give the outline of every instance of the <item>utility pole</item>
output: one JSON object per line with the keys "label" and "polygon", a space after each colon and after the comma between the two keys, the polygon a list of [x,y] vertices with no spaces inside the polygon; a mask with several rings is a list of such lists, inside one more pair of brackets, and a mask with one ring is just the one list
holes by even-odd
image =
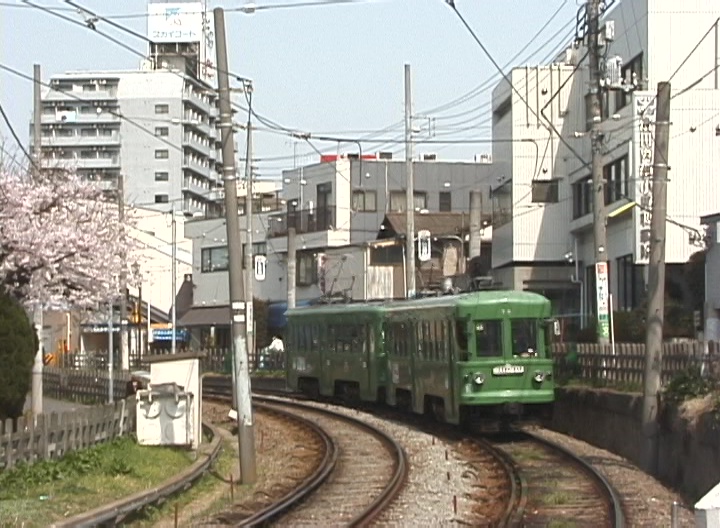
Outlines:
{"label": "utility pole", "polygon": [[294,227],[288,228],[287,251],[287,309],[295,308],[296,304],[296,232]]}
{"label": "utility pole", "polygon": [[651,233],[648,278],[648,307],[646,333],[646,350],[644,374],[643,409],[643,432],[647,442],[644,452],[646,457],[644,469],[650,474],[656,474],[659,451],[659,444],[657,420],[658,404],[658,395],[661,385],[661,375],[664,314],[665,270],[666,221],[667,217],[667,182],[668,166],[671,86],[669,82],[658,83],[652,190]]}
{"label": "utility pole", "polygon": [[470,194],[470,215],[469,238],[469,259],[481,256],[481,242],[482,220],[482,192],[478,190],[473,190]]}
{"label": "utility pole", "polygon": [[[121,359],[121,368],[124,370],[129,370],[129,360],[127,312],[127,274],[126,270],[127,260],[127,254],[123,251],[122,257],[123,265],[120,271],[119,280],[120,291],[119,308],[120,313],[119,342],[119,347]],[[118,176],[118,184],[117,195],[119,220],[123,234],[125,236],[125,212],[124,189],[124,176],[121,172]]]}
{"label": "utility pole", "polygon": [[111,299],[107,306],[109,311],[108,316],[108,402],[113,404],[114,398],[114,375],[113,371],[114,365],[114,339],[113,316],[113,306],[114,300]]}
{"label": "utility pole", "polygon": [[252,114],[252,83],[244,81],[244,89],[248,95],[248,113],[246,129],[245,179],[246,185],[245,215],[246,219],[246,239],[244,260],[245,274],[245,288],[244,295],[246,306],[246,336],[248,355],[252,361],[256,363],[256,353],[254,345],[254,313],[253,299],[254,287],[253,242],[253,185],[252,162],[252,126],[251,122]]}
{"label": "utility pole", "polygon": [[[33,321],[38,340],[37,348],[32,369],[31,394],[31,410],[35,418],[43,412],[43,329],[44,325],[43,316],[43,303],[37,302],[33,310]],[[41,69],[39,64],[35,64],[33,70],[34,83],[33,96],[33,157],[36,176],[40,176],[42,157],[41,143],[42,139],[41,117],[42,113],[41,86]]]}
{"label": "utility pole", "polygon": [[599,39],[600,0],[588,0],[586,7],[590,85],[591,110],[590,117],[590,131],[592,158],[593,213],[594,229],[597,313],[597,339],[599,344],[606,346],[609,342],[609,280],[607,262],[607,219],[605,207],[605,186],[602,156],[603,134],[600,129],[600,125],[602,117],[601,100],[601,93],[602,87],[600,65],[601,57]]}
{"label": "utility pole", "polygon": [[415,251],[414,192],[413,158],[412,127],[412,102],[411,79],[411,69],[409,64],[405,64],[404,69],[405,103],[405,139],[406,161],[406,270],[406,298],[414,298],[416,294],[415,267]]}
{"label": "utility pole", "polygon": [[229,282],[231,313],[231,327],[233,342],[233,361],[238,428],[238,434],[241,480],[242,484],[253,484],[256,480],[256,469],[253,420],[248,358],[244,326],[246,315],[243,308],[244,286],[242,264],[242,249],[238,214],[237,183],[233,134],[232,112],[228,72],[228,60],[225,27],[224,12],[222,8],[213,9],[216,40],[216,46],[220,119],[225,197],[229,266]]}
{"label": "utility pole", "polygon": [[171,324],[172,328],[171,343],[171,354],[176,354],[177,350],[177,331],[176,327],[177,321],[177,312],[176,308],[177,294],[177,229],[175,203],[171,207],[171,293],[172,297],[171,314]]}

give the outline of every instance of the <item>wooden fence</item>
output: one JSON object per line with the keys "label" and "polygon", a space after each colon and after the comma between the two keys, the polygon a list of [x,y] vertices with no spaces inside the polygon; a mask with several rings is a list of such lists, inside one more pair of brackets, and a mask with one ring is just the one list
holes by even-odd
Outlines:
{"label": "wooden fence", "polygon": [[[572,377],[593,381],[602,381],[623,384],[642,384],[644,379],[645,357],[645,344],[617,344],[613,347],[609,345],[564,343],[553,346],[553,351],[557,376]],[[699,368],[702,372],[715,376],[719,373],[717,367],[720,363],[720,343],[713,342],[706,343],[693,341],[680,343],[667,343],[663,344],[661,372],[662,383],[667,383],[676,375],[690,368]]]}
{"label": "wooden fence", "polygon": [[123,399],[115,403],[79,409],[70,412],[42,414],[32,419],[18,418],[14,425],[12,420],[6,420],[4,424],[0,421],[0,469],[10,469],[19,462],[33,463],[41,460],[56,459],[72,451],[89,447],[129,433],[134,431],[135,415],[135,407],[131,399],[127,400]]}
{"label": "wooden fence", "polygon": [[[99,404],[109,401],[109,376],[107,371],[94,369],[88,370],[68,369],[45,366],[43,370],[43,394],[48,397],[62,400],[78,402],[85,404]],[[126,395],[126,385],[130,378],[130,373],[126,371],[113,371],[113,393],[115,401],[124,399]]]}

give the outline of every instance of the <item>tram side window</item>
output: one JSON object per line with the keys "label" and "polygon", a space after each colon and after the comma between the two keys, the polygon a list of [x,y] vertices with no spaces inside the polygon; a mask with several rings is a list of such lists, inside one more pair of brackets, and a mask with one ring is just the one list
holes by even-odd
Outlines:
{"label": "tram side window", "polygon": [[495,321],[476,321],[474,325],[476,341],[476,351],[477,357],[495,357],[503,355],[502,346],[502,321],[497,320]]}
{"label": "tram side window", "polygon": [[538,337],[538,322],[533,319],[511,319],[512,337],[512,352],[514,356],[527,357],[532,357],[537,355]]}
{"label": "tram side window", "polygon": [[465,321],[459,320],[461,321],[456,321],[455,328],[455,336],[458,349],[459,352],[458,357],[459,361],[468,361],[468,341]]}

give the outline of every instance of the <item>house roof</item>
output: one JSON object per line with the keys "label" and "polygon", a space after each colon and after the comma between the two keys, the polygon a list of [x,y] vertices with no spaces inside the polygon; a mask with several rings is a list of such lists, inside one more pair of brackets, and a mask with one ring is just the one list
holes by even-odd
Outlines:
{"label": "house roof", "polygon": [[[416,231],[427,230],[434,236],[457,235],[463,234],[469,232],[469,215],[464,213],[442,212],[437,213],[416,213],[414,222]],[[402,213],[387,213],[381,225],[378,238],[387,238],[397,236],[404,236],[406,233],[406,215],[403,211]]]}
{"label": "house roof", "polygon": [[182,327],[203,326],[225,326],[230,324],[230,308],[226,304],[225,306],[205,307],[195,307],[191,308],[182,316],[178,322],[178,326]]}

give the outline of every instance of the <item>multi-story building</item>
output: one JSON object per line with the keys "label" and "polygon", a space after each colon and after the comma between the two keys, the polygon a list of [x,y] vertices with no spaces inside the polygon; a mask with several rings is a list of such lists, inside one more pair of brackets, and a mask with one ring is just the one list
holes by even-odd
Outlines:
{"label": "multi-story building", "polygon": [[201,2],[174,4],[150,2],[148,6],[148,38],[150,42],[147,57],[136,71],[93,71],[71,72],[52,77],[42,96],[42,142],[43,164],[48,167],[70,167],[109,191],[117,189],[119,176],[124,176],[124,198],[127,203],[168,212],[173,207],[188,213],[214,214],[219,210],[217,191],[222,185],[220,174],[219,134],[217,130],[217,94],[212,85],[215,72],[209,57],[212,46],[212,33],[207,31],[206,13]]}
{"label": "multi-story building", "polygon": [[[387,213],[400,213],[406,211],[406,165],[404,160],[394,160],[388,155],[380,154],[377,159],[361,159],[356,156],[326,157],[319,163],[283,172],[283,194],[287,211],[268,216],[268,251],[278,257],[268,258],[266,294],[270,300],[285,300],[287,295],[286,276],[287,235],[289,227],[294,227],[297,235],[297,257],[296,280],[298,300],[315,298],[322,294],[317,278],[322,274],[323,253],[330,248],[361,245],[378,238],[381,226]],[[440,212],[465,214],[469,226],[469,202],[470,190],[482,191],[486,212],[488,214],[492,164],[488,162],[460,162],[440,161],[426,155],[424,161],[415,161],[413,165],[414,183],[414,206],[417,214]]]}
{"label": "multi-story building", "polygon": [[168,212],[173,207],[191,213],[212,213],[217,200],[216,191],[221,185],[216,126],[216,97],[206,84],[187,75],[167,70],[139,70],[122,72],[75,72],[54,76],[50,82],[52,87],[43,93],[42,126],[42,147],[44,164],[49,167],[59,166],[75,168],[79,174],[96,181],[106,190],[116,190],[120,174],[124,176],[125,202]]}
{"label": "multi-story building", "polygon": [[[605,203],[609,214],[607,252],[610,271],[610,287],[616,309],[634,309],[644,298],[649,245],[649,200],[653,144],[655,94],[658,82],[672,80],[671,118],[666,256],[669,278],[680,281],[680,267],[698,247],[699,216],[715,211],[715,197],[720,188],[714,169],[720,160],[718,121],[720,110],[720,77],[717,73],[719,54],[712,28],[720,14],[720,4],[712,0],[677,3],[670,0],[620,0],[601,18],[609,75],[613,67],[619,69],[625,89],[602,92],[602,160],[606,184]],[[538,290],[553,299],[557,312],[593,312],[595,301],[594,249],[592,204],[590,123],[588,103],[589,75],[584,47],[571,47],[550,65],[514,68],[509,76],[515,90],[504,80],[493,91],[493,136],[513,140],[493,143],[493,164],[496,177],[493,187],[493,274],[507,288]]]}

